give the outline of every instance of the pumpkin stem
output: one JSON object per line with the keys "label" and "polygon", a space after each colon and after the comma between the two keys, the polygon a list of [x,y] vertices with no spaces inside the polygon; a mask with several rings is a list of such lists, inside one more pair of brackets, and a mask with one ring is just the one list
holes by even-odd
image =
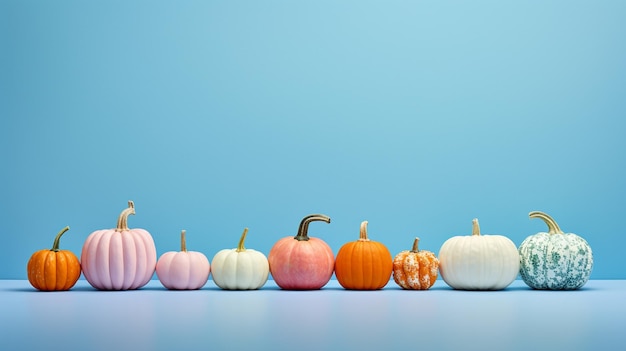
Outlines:
{"label": "pumpkin stem", "polygon": [[533,211],[529,213],[529,217],[532,219],[533,218],[539,218],[543,220],[546,224],[547,225],[549,230],[548,233],[551,234],[564,234],[564,233],[560,228],[554,219],[547,214],[543,212],[539,211]]}
{"label": "pumpkin stem", "polygon": [[59,244],[61,236],[71,228],[68,226],[66,226],[57,234],[53,243],[53,245],[50,251],[58,252],[59,250]]}
{"label": "pumpkin stem", "polygon": [[359,241],[369,241],[369,239],[367,235],[367,229],[368,221],[362,221],[361,225],[360,226],[360,232]]}
{"label": "pumpkin stem", "polygon": [[244,246],[244,242],[248,232],[248,228],[245,228],[242,234],[237,247],[236,252],[241,252],[246,250]]}
{"label": "pumpkin stem", "polygon": [[420,237],[416,237],[414,240],[411,252],[413,253],[417,253],[419,252],[418,243],[420,239],[418,238]]}
{"label": "pumpkin stem", "polygon": [[479,223],[477,218],[474,218],[472,221],[473,226],[472,229],[472,235],[476,235],[479,236],[480,234],[480,230]]}
{"label": "pumpkin stem", "polygon": [[308,227],[310,222],[317,221],[323,221],[329,224],[331,220],[328,216],[321,214],[313,214],[303,218],[299,226],[298,232],[294,239],[301,241],[309,241],[308,232]]}
{"label": "pumpkin stem", "polygon": [[183,252],[187,252],[186,243],[186,230],[182,230],[181,233],[181,251]]}
{"label": "pumpkin stem", "polygon": [[128,216],[130,215],[134,215],[135,213],[134,203],[131,199],[128,202],[128,208],[124,209],[121,213],[118,218],[116,231],[120,232],[129,230],[128,223],[127,225]]}

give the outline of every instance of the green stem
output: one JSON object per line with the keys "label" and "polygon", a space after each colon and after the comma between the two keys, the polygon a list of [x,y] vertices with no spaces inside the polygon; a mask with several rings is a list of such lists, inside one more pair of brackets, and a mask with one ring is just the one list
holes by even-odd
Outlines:
{"label": "green stem", "polygon": [[480,236],[480,228],[479,223],[477,218],[474,218],[472,222],[472,235]]}
{"label": "green stem", "polygon": [[564,233],[560,228],[554,219],[545,213],[540,211],[533,211],[529,213],[529,217],[532,219],[533,218],[539,218],[543,220],[546,224],[547,225],[549,230],[548,233],[551,234],[564,234]]}
{"label": "green stem", "polygon": [[329,217],[322,214],[313,214],[303,218],[299,226],[298,232],[294,239],[301,241],[309,241],[308,232],[308,227],[310,222],[317,221],[323,221],[327,223],[331,221]]}
{"label": "green stem", "polygon": [[419,237],[417,237],[414,239],[413,246],[411,252],[415,253],[419,252],[418,245],[419,239],[420,241]]}
{"label": "green stem", "polygon": [[128,208],[124,209],[121,213],[118,218],[117,224],[116,231],[125,231],[129,230],[128,224],[127,223],[129,214],[130,215],[135,215],[135,210],[134,203],[131,199],[128,202]]}
{"label": "green stem", "polygon": [[58,252],[59,250],[59,245],[61,236],[71,228],[68,226],[66,226],[57,234],[53,243],[53,245],[50,251]]}
{"label": "green stem", "polygon": [[248,228],[245,228],[242,234],[237,247],[236,252],[241,252],[246,250],[244,246],[244,242],[248,232]]}
{"label": "green stem", "polygon": [[367,229],[368,221],[362,221],[361,225],[360,226],[360,232],[359,241],[369,241],[369,239],[367,235]]}
{"label": "green stem", "polygon": [[186,243],[186,230],[182,230],[181,233],[181,251],[183,252],[187,252]]}

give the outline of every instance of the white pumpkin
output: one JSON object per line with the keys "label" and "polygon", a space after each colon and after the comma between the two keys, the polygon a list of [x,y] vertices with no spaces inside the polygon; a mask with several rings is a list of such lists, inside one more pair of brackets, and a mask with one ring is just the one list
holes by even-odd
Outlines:
{"label": "white pumpkin", "polygon": [[448,239],[442,246],[439,252],[440,270],[441,276],[446,283],[454,289],[467,290],[501,290],[510,285],[518,276],[520,265],[519,255],[516,245],[507,237],[500,235],[480,235],[478,220],[474,218],[472,236],[456,236]]}
{"label": "white pumpkin", "polygon": [[251,249],[245,249],[244,242],[249,228],[245,228],[236,249],[225,249],[220,251],[214,256],[211,264],[213,280],[218,287],[229,290],[251,290],[261,288],[267,281],[269,274],[269,265],[267,257],[261,252]]}

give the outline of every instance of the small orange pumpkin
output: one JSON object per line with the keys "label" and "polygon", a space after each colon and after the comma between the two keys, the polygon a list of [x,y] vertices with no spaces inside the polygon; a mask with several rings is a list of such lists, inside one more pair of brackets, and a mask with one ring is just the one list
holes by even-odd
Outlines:
{"label": "small orange pumpkin", "polygon": [[419,238],[415,238],[412,249],[403,251],[396,255],[393,261],[393,277],[395,282],[404,289],[415,290],[426,290],[433,286],[438,276],[439,261],[434,253],[430,251],[422,250],[418,249]]}
{"label": "small orange pumpkin", "polygon": [[381,289],[389,282],[392,271],[392,257],[386,246],[382,243],[370,240],[367,235],[367,221],[362,221],[360,228],[360,236],[357,241],[346,243],[340,248],[335,261],[335,274],[340,285],[346,289],[357,290],[374,290]]}
{"label": "small orange pumpkin", "polygon": [[69,290],[74,286],[81,274],[81,268],[80,263],[76,255],[68,250],[59,250],[59,242],[62,235],[69,230],[69,226],[65,226],[56,236],[52,248],[40,250],[34,253],[29,260],[27,266],[27,273],[28,279],[32,286],[37,289],[43,291],[58,291]]}

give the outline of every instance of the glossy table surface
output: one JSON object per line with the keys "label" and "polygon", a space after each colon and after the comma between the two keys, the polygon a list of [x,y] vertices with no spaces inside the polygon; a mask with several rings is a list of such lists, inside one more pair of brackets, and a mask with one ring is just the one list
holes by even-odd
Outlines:
{"label": "glossy table surface", "polygon": [[460,350],[621,350],[626,344],[626,280],[591,280],[579,291],[533,291],[519,280],[503,291],[455,291],[440,280],[428,291],[408,291],[400,289],[392,280],[382,291],[347,291],[332,279],[323,289],[315,291],[283,291],[270,281],[259,291],[226,291],[218,289],[211,280],[199,291],[168,291],[155,279],[142,289],[131,291],[96,291],[83,279],[71,290],[64,292],[41,292],[34,290],[26,280],[0,280],[0,330],[2,349],[14,350],[183,350],[194,348],[218,350],[398,350],[403,349]]}

